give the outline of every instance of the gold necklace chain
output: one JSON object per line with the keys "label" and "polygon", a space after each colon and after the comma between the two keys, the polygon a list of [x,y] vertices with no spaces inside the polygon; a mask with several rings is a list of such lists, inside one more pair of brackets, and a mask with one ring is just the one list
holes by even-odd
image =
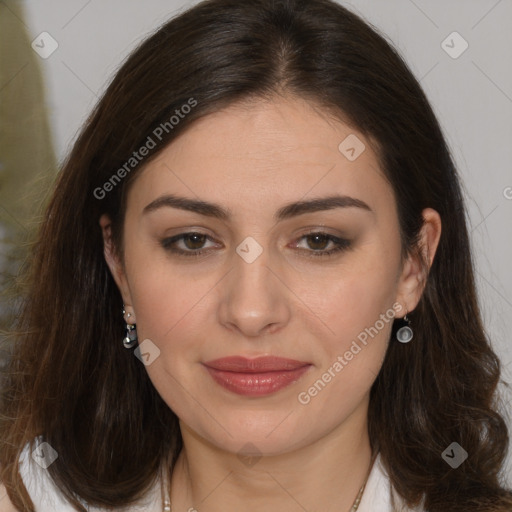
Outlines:
{"label": "gold necklace chain", "polygon": [[[376,453],[372,458],[372,460],[364,482],[358,493],[354,502],[349,512],[355,512],[358,510],[363,494],[365,488],[376,458]],[[162,498],[163,505],[162,512],[172,512],[170,497],[169,492],[170,486],[170,482],[166,482],[162,487]],[[164,479],[167,480],[167,478]]]}

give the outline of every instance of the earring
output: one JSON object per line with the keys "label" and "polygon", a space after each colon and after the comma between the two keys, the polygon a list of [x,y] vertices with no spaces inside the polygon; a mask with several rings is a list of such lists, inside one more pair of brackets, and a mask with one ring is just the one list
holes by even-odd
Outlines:
{"label": "earring", "polygon": [[405,326],[403,326],[397,331],[396,336],[397,340],[402,343],[406,343],[410,342],[413,338],[413,332],[411,327],[410,326],[410,321],[407,317],[407,312],[406,314],[403,318],[403,320],[408,324]]}
{"label": "earring", "polygon": [[[123,340],[123,344],[125,348],[129,349],[133,348],[138,341],[138,338],[135,324],[126,323],[126,335]],[[124,307],[123,310],[123,316],[127,315],[126,318],[130,318],[132,316],[131,313],[126,314]]]}

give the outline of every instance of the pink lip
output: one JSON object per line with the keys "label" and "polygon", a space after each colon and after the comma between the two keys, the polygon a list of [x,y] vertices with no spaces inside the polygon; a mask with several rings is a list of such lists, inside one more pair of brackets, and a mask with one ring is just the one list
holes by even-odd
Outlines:
{"label": "pink lip", "polygon": [[211,376],[218,384],[231,391],[244,396],[261,396],[270,394],[284,388],[297,380],[310,368],[311,364],[299,361],[271,356],[261,357],[254,359],[249,359],[239,356],[232,356],[203,363]]}

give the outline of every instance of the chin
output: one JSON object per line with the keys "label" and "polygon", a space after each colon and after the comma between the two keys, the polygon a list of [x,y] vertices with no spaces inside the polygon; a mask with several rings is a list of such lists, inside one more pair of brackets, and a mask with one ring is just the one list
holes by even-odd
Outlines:
{"label": "chin", "polygon": [[225,415],[221,425],[211,421],[206,425],[198,425],[192,428],[195,433],[220,449],[237,454],[252,453],[269,456],[283,454],[305,446],[317,438],[321,438],[326,432],[316,432],[316,428],[308,429],[308,425],[293,412],[291,408],[286,410],[281,408],[273,413],[268,413],[263,416],[261,412],[254,411],[250,414],[244,413],[230,416]]}

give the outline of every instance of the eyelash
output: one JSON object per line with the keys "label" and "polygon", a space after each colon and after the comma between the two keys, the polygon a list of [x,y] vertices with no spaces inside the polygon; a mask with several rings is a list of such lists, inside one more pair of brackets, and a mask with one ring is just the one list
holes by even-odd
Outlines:
{"label": "eyelash", "polygon": [[[304,235],[299,238],[299,241],[306,238],[319,235],[333,242],[337,245],[334,249],[317,251],[305,249],[305,251],[309,253],[306,257],[318,258],[319,257],[331,257],[336,254],[351,248],[351,241],[339,238],[324,232],[312,232]],[[209,236],[199,232],[186,232],[167,239],[162,240],[161,244],[164,249],[179,256],[194,257],[199,257],[210,251],[201,249],[195,250],[187,250],[177,249],[171,246],[178,241],[188,236],[193,235],[205,236],[208,240],[213,241]]]}

